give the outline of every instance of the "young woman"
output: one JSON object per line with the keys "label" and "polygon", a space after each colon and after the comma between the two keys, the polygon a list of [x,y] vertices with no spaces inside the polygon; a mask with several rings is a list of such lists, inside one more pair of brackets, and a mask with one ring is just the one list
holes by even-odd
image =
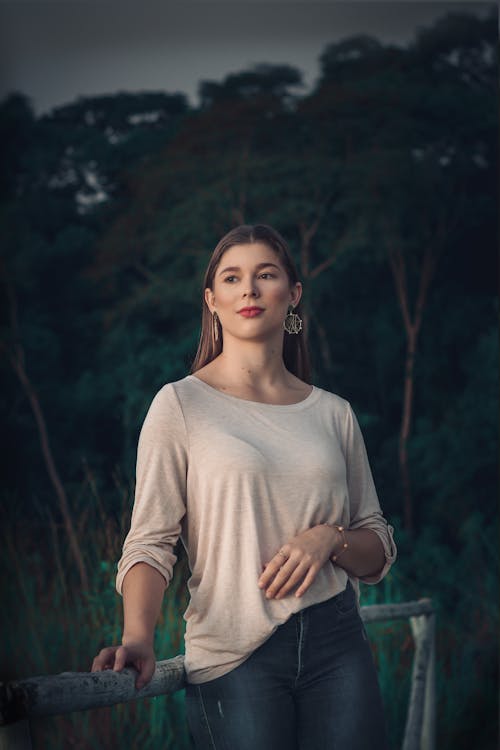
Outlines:
{"label": "young woman", "polygon": [[358,579],[375,584],[383,578],[396,557],[393,530],[382,515],[358,422],[347,400],[310,384],[309,365],[300,316],[301,284],[284,238],[269,225],[239,225],[219,240],[205,274],[201,340],[190,375],[161,387],[152,401],[139,437],[135,499],[131,525],[118,566],[117,589],[124,597],[124,625],[122,646],[105,648],[94,660],[93,671],[134,665],[138,671],[137,687],[145,686],[154,672],[153,636],[162,601],[176,559],[173,550],[179,535],[186,549],[191,572],[185,636],[186,706],[190,732],[197,749],[264,750],[385,750],[387,745],[381,696],[370,648],[358,608]]}

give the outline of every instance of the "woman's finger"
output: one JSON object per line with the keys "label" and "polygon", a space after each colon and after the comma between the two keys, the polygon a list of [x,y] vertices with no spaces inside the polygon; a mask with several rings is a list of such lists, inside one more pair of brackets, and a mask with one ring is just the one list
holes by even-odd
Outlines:
{"label": "woman's finger", "polygon": [[317,574],[317,569],[315,566],[311,566],[303,582],[297,590],[295,594],[296,598],[302,596],[309,587],[314,580]]}
{"label": "woman's finger", "polygon": [[125,646],[121,646],[117,648],[115,655],[113,671],[121,671],[125,667],[127,660],[128,655],[128,651]]}
{"label": "woman's finger", "polygon": [[264,571],[261,575],[258,581],[258,587],[265,589],[273,579],[276,574],[278,573],[283,562],[283,557],[280,556],[280,561],[273,559],[268,563]]}
{"label": "woman's finger", "polygon": [[289,575],[294,568],[296,563],[294,564],[290,564],[290,560],[286,560],[281,554],[272,559],[259,580],[259,587],[266,589],[270,586],[274,585],[278,577],[281,582]]}
{"label": "woman's finger", "polygon": [[141,662],[139,673],[136,682],[136,687],[138,690],[142,689],[145,685],[149,683],[153,676],[155,671],[156,665],[156,661],[153,659],[146,659]]}
{"label": "woman's finger", "polygon": [[288,580],[295,570],[301,563],[295,560],[289,559],[278,571],[273,580],[266,591],[266,598],[272,598]]}
{"label": "woman's finger", "polygon": [[283,597],[293,588],[298,584],[305,581],[305,577],[310,569],[306,563],[300,563],[296,568],[284,584],[276,593],[275,598],[279,599]]}
{"label": "woman's finger", "polygon": [[94,658],[91,669],[92,672],[97,671],[101,671],[114,662],[114,652],[116,651],[116,647],[107,647],[100,650],[98,655]]}
{"label": "woman's finger", "polygon": [[284,565],[289,558],[289,551],[286,545],[280,549],[286,554],[281,554],[281,551],[276,554],[266,566],[265,570],[259,578],[258,583],[259,587],[265,589]]}

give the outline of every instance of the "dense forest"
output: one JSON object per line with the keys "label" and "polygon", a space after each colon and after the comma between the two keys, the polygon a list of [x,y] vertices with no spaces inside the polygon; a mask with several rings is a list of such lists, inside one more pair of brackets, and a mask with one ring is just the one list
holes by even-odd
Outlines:
{"label": "dense forest", "polygon": [[[221,235],[237,224],[262,222],[276,227],[290,243],[304,286],[305,321],[314,367],[314,383],[349,399],[359,418],[384,514],[394,526],[400,558],[379,587],[362,586],[362,604],[431,597],[437,610],[437,746],[442,750],[496,748],[498,671],[498,529],[497,525],[498,361],[496,244],[498,195],[497,12],[493,7],[487,19],[456,12],[417,32],[412,44],[402,49],[360,34],[326,46],[319,56],[320,73],[313,90],[304,95],[301,71],[290,65],[261,64],[226,76],[222,81],[200,80],[200,106],[192,107],[183,93],[144,92],[80,98],[37,118],[27,97],[14,91],[0,103],[3,318],[0,345],[5,443],[2,454],[3,654],[2,679],[73,670],[88,671],[97,649],[121,638],[121,601],[114,589],[115,571],[133,502],[137,437],[150,401],[163,384],[187,375],[198,344],[204,266]],[[181,693],[163,698],[42,721],[33,727],[34,748],[189,748]],[[393,748],[399,747],[404,726],[413,649],[409,625],[400,622],[369,627],[387,709]],[[173,582],[167,591],[156,642],[158,659],[182,653],[188,567],[181,545]]]}

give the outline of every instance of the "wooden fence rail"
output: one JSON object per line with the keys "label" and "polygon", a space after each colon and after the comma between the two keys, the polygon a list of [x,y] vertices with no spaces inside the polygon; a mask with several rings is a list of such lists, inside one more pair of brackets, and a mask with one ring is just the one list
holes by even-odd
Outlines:
{"label": "wooden fence rail", "polygon": [[[138,692],[135,688],[136,670],[126,667],[121,673],[108,670],[94,673],[78,672],[66,672],[56,675],[34,677],[0,684],[0,750],[32,750],[28,720],[34,717],[57,715],[127,702],[174,692],[185,687],[184,657],[180,655],[174,658],[157,662],[155,673],[150,683]],[[394,604],[372,605],[361,607],[361,617],[365,623],[369,623],[400,619],[409,619],[415,645],[409,702],[402,750],[435,750],[435,616],[431,599],[422,599],[418,601]]]}

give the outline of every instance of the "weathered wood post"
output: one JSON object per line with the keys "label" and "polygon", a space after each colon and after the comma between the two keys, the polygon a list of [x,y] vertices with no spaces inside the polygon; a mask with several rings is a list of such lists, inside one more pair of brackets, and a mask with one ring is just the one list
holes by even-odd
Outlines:
{"label": "weathered wood post", "polygon": [[403,750],[434,750],[435,738],[435,631],[434,614],[429,613],[409,617],[412,634],[415,642],[415,655],[413,663],[409,704],[403,746]]}
{"label": "weathered wood post", "polygon": [[435,614],[433,613],[427,616],[427,626],[429,634],[430,644],[430,649],[427,668],[424,703],[421,743],[421,750],[435,750],[436,710],[436,654],[435,631]]}

